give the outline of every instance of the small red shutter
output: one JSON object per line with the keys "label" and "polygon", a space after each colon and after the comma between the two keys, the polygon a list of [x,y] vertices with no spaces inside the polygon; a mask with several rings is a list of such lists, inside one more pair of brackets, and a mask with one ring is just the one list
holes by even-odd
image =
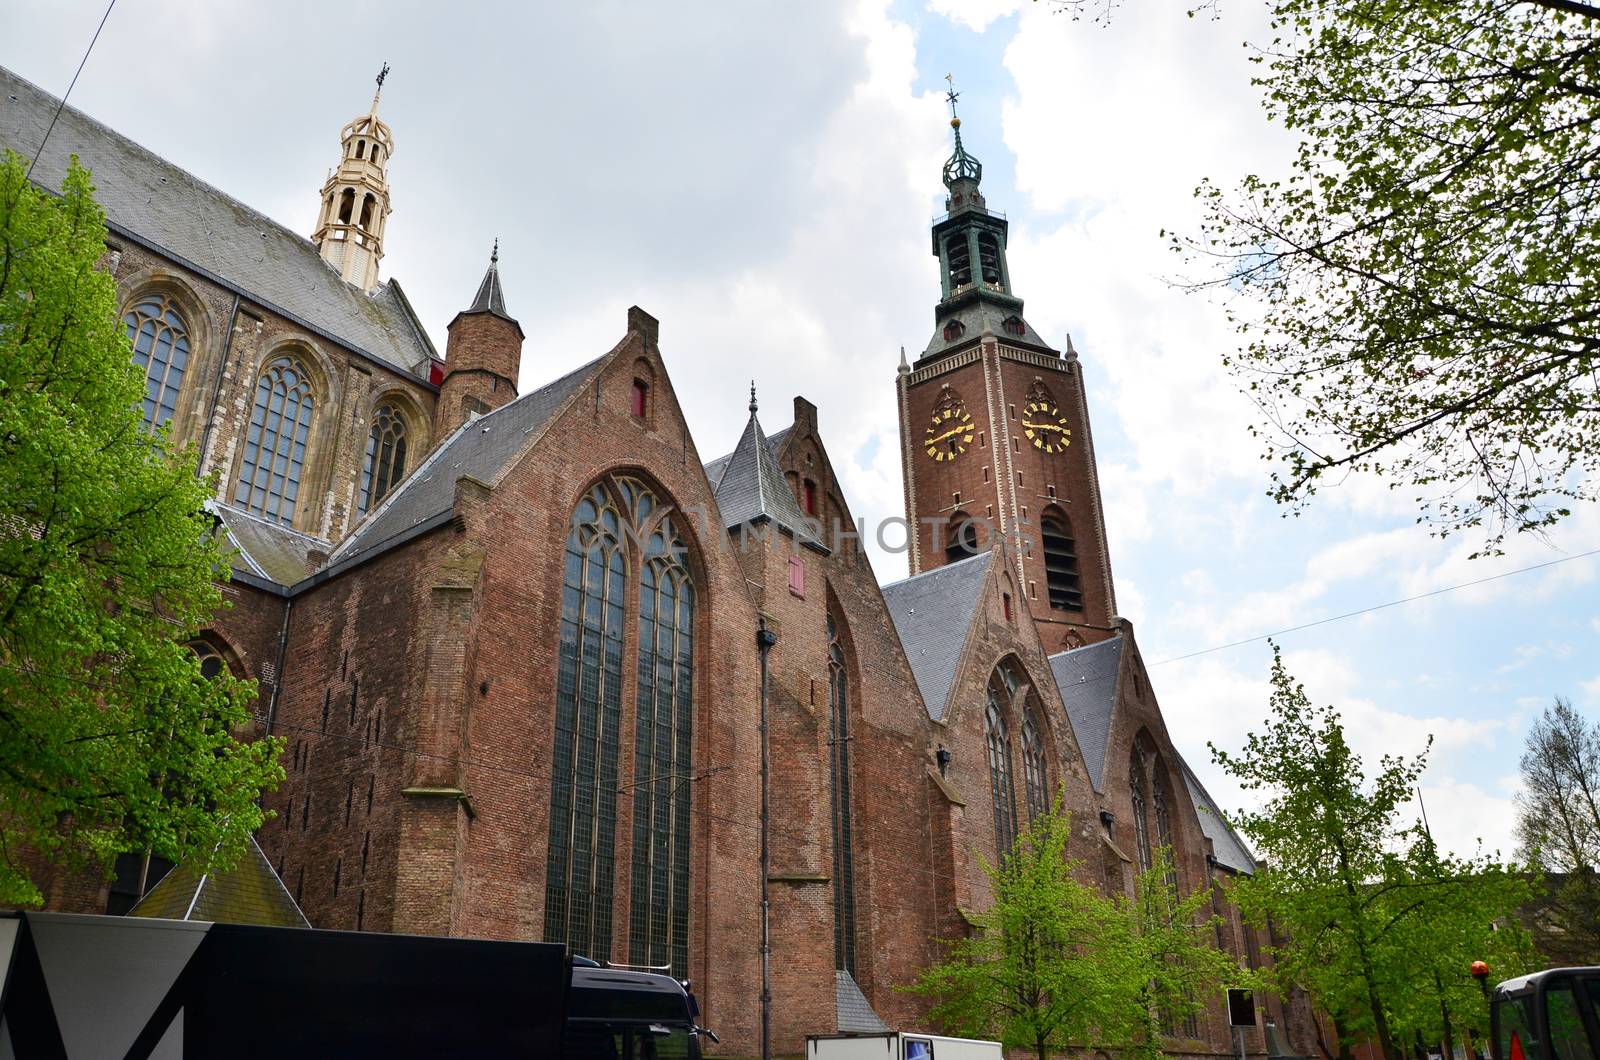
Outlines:
{"label": "small red shutter", "polygon": [[789,591],[798,597],[804,598],[804,565],[802,559],[796,555],[789,558]]}
{"label": "small red shutter", "polygon": [[647,386],[643,381],[635,380],[632,387],[632,415],[642,418],[645,414]]}

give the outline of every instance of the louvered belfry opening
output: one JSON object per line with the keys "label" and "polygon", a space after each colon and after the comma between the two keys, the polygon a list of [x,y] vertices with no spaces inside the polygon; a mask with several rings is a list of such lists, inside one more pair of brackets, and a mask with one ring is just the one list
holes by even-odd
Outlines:
{"label": "louvered belfry opening", "polygon": [[958,233],[948,241],[948,258],[949,280],[952,290],[972,283],[972,275],[969,249],[964,231]]}
{"label": "louvered belfry opening", "polygon": [[1081,611],[1083,607],[1082,586],[1074,540],[1070,524],[1063,512],[1053,506],[1043,513],[1040,526],[1047,578],[1047,588],[1050,606],[1058,610]]}

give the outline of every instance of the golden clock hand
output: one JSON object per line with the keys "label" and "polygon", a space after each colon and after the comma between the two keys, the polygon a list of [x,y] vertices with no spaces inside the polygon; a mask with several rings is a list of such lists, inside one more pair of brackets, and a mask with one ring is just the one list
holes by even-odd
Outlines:
{"label": "golden clock hand", "polygon": [[1061,432],[1066,429],[1056,424],[1046,423],[1036,423],[1028,421],[1024,418],[1023,423],[1025,427],[1037,430],[1047,430]]}
{"label": "golden clock hand", "polygon": [[960,434],[966,433],[968,428],[963,425],[952,429],[943,434],[928,439],[926,444],[933,445]]}

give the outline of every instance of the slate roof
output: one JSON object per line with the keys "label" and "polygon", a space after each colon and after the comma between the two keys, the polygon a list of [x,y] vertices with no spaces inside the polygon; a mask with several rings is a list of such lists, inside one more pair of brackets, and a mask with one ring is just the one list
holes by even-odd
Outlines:
{"label": "slate roof", "polygon": [[[730,452],[708,462],[703,466],[711,487],[715,490],[734,454]],[[774,462],[778,462],[782,447],[789,433],[792,429],[792,425],[778,432],[766,436],[769,454]]]}
{"label": "slate roof", "polygon": [[236,924],[307,928],[311,926],[252,836],[245,851],[233,869],[221,873],[201,874],[187,861],[176,866],[136,903],[127,915],[147,918],[205,921]]}
{"label": "slate roof", "polygon": [[1103,792],[1102,781],[1122,649],[1122,637],[1118,635],[1109,639],[1049,657],[1050,666],[1066,708],[1072,728],[1095,789]]}
{"label": "slate roof", "polygon": [[457,479],[465,475],[492,484],[530,441],[530,436],[544,426],[572,395],[584,386],[605,359],[604,355],[550,383],[480,417],[471,418],[437,448],[394,492],[366,517],[332,556],[330,562],[345,562],[370,552],[434,517],[452,509]]}
{"label": "slate roof", "polygon": [[1229,825],[1224,814],[1185,761],[1180,761],[1185,783],[1197,813],[1202,832],[1213,843],[1213,854],[1219,864],[1240,873],[1251,874],[1256,873],[1257,865],[1245,842]]}
{"label": "slate roof", "polygon": [[726,528],[770,521],[794,534],[798,540],[823,548],[815,532],[814,523],[802,511],[777,459],[777,446],[764,435],[752,400],[750,416],[739,442],[732,453],[707,465],[708,478],[715,472],[714,494]]}
{"label": "slate roof", "polygon": [[882,587],[883,595],[930,717],[941,722],[947,711],[949,693],[984,581],[989,572],[992,553],[982,553]]}
{"label": "slate roof", "polygon": [[[936,327],[928,345],[917,361],[920,366],[928,358],[938,356],[957,348],[969,346],[987,330],[994,334],[1002,344],[1026,347],[1056,353],[1023,317],[1024,335],[1014,335],[1006,332],[1003,323],[1010,316],[1022,317],[1020,303],[1014,308],[979,298],[952,310],[936,310]],[[953,317],[964,325],[963,333],[948,340],[944,339],[944,326]]]}
{"label": "slate roof", "polygon": [[[426,378],[434,348],[394,281],[382,284],[370,295],[343,281],[310,240],[250,208],[70,106],[63,109],[33,172],[34,181],[54,190],[63,184],[69,156],[75,153],[92,174],[97,196],[113,226],[173,259],[247,293],[249,298],[384,364]],[[0,66],[0,145],[32,158],[60,102],[31,83]]]}
{"label": "slate roof", "polygon": [[263,520],[236,508],[212,501],[208,508],[221,520],[221,528],[234,552],[230,558],[233,569],[264,578],[284,587],[293,586],[313,573],[319,565],[309,554],[315,551],[327,556],[334,548],[330,542]]}
{"label": "slate roof", "polygon": [[883,1033],[892,1030],[878,1016],[848,971],[836,970],[836,1014],[838,1031],[844,1033]]}

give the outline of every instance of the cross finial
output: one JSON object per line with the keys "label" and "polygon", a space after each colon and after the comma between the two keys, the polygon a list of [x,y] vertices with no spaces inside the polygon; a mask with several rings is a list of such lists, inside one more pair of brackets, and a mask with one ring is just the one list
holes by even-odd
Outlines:
{"label": "cross finial", "polygon": [[749,411],[753,414],[757,413],[758,406],[756,394],[756,383],[752,378],[750,389],[750,396]]}
{"label": "cross finial", "polygon": [[386,61],[383,64],[379,74],[376,79],[377,86],[380,90],[390,70],[390,68]]}
{"label": "cross finial", "polygon": [[494,240],[491,256],[491,265],[497,264],[498,260],[498,239],[497,236]]}

